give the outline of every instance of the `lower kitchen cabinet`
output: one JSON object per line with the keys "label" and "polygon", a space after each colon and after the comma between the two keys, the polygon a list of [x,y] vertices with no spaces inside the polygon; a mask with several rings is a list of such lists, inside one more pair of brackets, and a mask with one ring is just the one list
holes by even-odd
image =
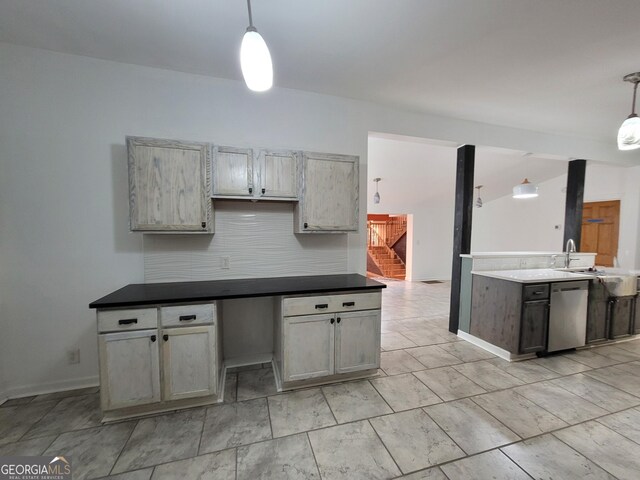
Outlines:
{"label": "lower kitchen cabinet", "polygon": [[614,339],[630,335],[633,333],[634,323],[636,296],[611,297],[609,300],[609,338]]}
{"label": "lower kitchen cabinet", "polygon": [[588,344],[607,341],[608,337],[609,297],[604,285],[599,282],[594,281],[589,284],[588,310],[587,317],[586,342]]}
{"label": "lower kitchen cabinet", "polygon": [[520,332],[520,353],[528,353],[542,351],[546,348],[548,330],[549,308],[549,300],[538,300],[536,301],[528,301],[523,303]]}
{"label": "lower kitchen cabinet", "polygon": [[380,326],[381,318],[379,309],[374,311],[346,312],[341,313],[336,316],[335,355],[335,373],[339,374],[378,368],[380,364]]}
{"label": "lower kitchen cabinet", "polygon": [[282,377],[285,382],[295,381],[327,376],[334,374],[334,355],[335,335],[334,331],[335,319],[333,314],[320,314],[292,317],[285,317],[283,323],[283,368]]}
{"label": "lower kitchen cabinet", "polygon": [[162,330],[163,370],[163,400],[175,400],[216,394],[217,390],[216,359],[216,347],[215,330],[213,326],[201,326],[197,327],[171,328]]}
{"label": "lower kitchen cabinet", "polygon": [[103,410],[111,410],[153,403],[160,401],[160,376],[157,329],[103,334],[99,336],[100,371],[101,383],[101,402]]}

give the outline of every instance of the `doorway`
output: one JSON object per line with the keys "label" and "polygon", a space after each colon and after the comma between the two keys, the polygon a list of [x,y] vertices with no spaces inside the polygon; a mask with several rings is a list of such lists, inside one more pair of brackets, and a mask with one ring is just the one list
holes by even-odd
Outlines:
{"label": "doorway", "polygon": [[617,256],[618,250],[619,227],[620,211],[620,200],[611,200],[613,201],[589,202],[583,204],[583,211],[581,233],[581,242],[580,251],[588,253],[596,253],[596,265],[608,267],[614,267],[614,260]]}
{"label": "doorway", "polygon": [[407,215],[387,214],[367,214],[367,275],[371,277],[379,276],[401,280],[405,280],[407,273]]}

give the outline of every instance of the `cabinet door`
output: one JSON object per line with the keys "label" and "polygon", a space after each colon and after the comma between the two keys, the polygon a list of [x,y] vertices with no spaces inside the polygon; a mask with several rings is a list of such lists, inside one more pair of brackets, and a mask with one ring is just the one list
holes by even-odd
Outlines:
{"label": "cabinet door", "polygon": [[590,282],[589,288],[587,320],[586,337],[586,344],[604,341],[608,339],[608,294],[604,286],[598,282]]}
{"label": "cabinet door", "polygon": [[163,400],[171,400],[210,395],[214,395],[217,390],[215,330],[213,326],[171,328],[162,330],[163,366]]}
{"label": "cabinet door", "polygon": [[547,300],[524,302],[522,312],[520,338],[520,353],[527,353],[541,351],[545,350],[547,341],[549,304]]}
{"label": "cabinet door", "polygon": [[302,194],[300,200],[297,227],[297,233],[314,232],[345,232],[358,230],[358,157],[341,155],[315,154],[304,152],[303,159]]}
{"label": "cabinet door", "polygon": [[203,143],[185,142],[135,137],[127,137],[128,150],[130,199],[130,227],[131,231],[164,232],[191,232],[212,233],[213,229],[211,201],[209,196],[210,176],[207,145]]}
{"label": "cabinet door", "polygon": [[636,298],[635,313],[634,333],[636,334],[640,334],[640,296],[639,294]]}
{"label": "cabinet door", "polygon": [[609,311],[610,315],[610,338],[613,339],[630,335],[632,333],[633,319],[635,312],[635,304],[636,296],[628,297],[617,297],[613,298],[609,301],[610,307]]}
{"label": "cabinet door", "polygon": [[257,160],[256,176],[257,176],[256,184],[260,186],[259,196],[266,198],[286,198],[290,199],[297,198],[297,188],[299,156],[297,152],[291,151],[284,151],[262,150],[258,153]]}
{"label": "cabinet door", "polygon": [[304,316],[288,317],[283,318],[283,381],[288,382],[332,375],[334,371],[334,316],[330,314],[320,314]]}
{"label": "cabinet door", "polygon": [[99,335],[100,375],[102,409],[106,411],[121,408],[151,403],[160,401],[160,378],[157,330],[142,330],[129,332],[105,334]]}
{"label": "cabinet door", "polygon": [[380,310],[370,310],[368,311],[345,312],[337,314],[336,321],[336,344],[335,348],[336,354],[336,373],[346,373],[363,370],[379,368],[380,364],[380,323],[381,319]]}
{"label": "cabinet door", "polygon": [[213,196],[253,196],[253,181],[252,177],[253,163],[253,151],[250,149],[220,146],[213,147],[214,152],[212,156]]}

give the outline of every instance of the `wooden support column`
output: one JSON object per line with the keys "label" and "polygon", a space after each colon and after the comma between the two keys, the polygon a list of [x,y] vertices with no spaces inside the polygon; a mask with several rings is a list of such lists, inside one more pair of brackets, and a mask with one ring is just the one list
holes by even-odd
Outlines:
{"label": "wooden support column", "polygon": [[449,323],[449,331],[457,334],[459,322],[460,294],[461,280],[461,261],[460,254],[470,254],[474,185],[475,145],[463,145],[457,149],[457,163],[456,180],[453,247],[450,308]]}
{"label": "wooden support column", "polygon": [[568,173],[566,193],[565,220],[564,225],[564,237],[561,251],[565,250],[567,241],[572,238],[576,245],[576,251],[580,250],[583,204],[584,188],[586,165],[586,160],[574,160],[569,162],[568,167]]}

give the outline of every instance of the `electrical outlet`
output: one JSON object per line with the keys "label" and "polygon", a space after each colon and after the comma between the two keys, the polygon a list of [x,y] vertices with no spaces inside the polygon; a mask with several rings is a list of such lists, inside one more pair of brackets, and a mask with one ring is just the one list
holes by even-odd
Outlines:
{"label": "electrical outlet", "polygon": [[79,364],[80,362],[80,350],[79,348],[77,349],[71,349],[67,350],[67,361],[69,365],[75,364]]}
{"label": "electrical outlet", "polygon": [[230,269],[230,257],[228,256],[224,256],[222,257],[221,258],[221,268],[224,269]]}

